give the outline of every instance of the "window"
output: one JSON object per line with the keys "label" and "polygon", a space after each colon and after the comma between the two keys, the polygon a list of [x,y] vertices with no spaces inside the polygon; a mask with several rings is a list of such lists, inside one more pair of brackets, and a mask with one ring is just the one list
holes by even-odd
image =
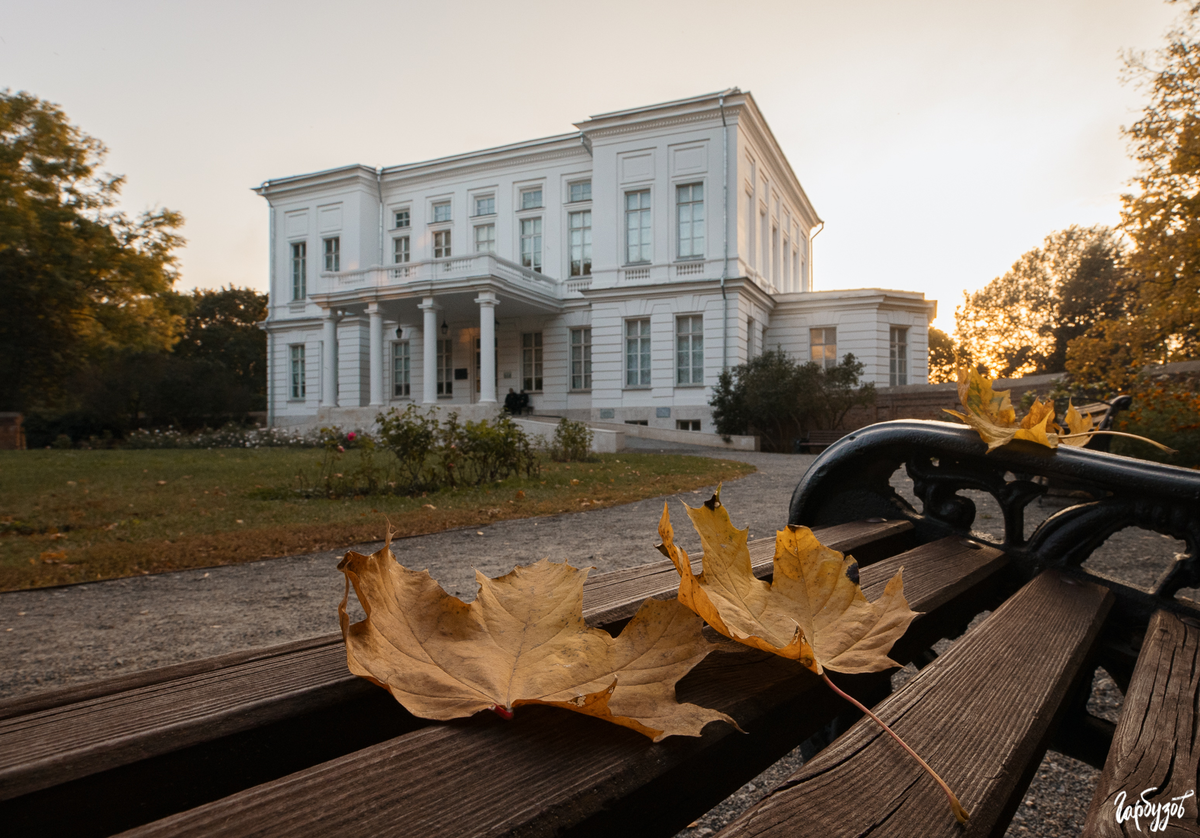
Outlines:
{"label": "window", "polygon": [[648,420],[625,420],[625,425],[642,426],[648,426]]}
{"label": "window", "polygon": [[411,381],[410,346],[407,341],[393,343],[393,397],[411,397]]}
{"label": "window", "polygon": [[541,187],[537,187],[530,189],[522,190],[520,197],[520,209],[524,210],[540,208],[543,206],[542,193]]}
{"label": "window", "polygon": [[495,195],[488,195],[486,196],[479,196],[475,198],[475,216],[482,216],[495,214]]}
{"label": "window", "polygon": [[578,202],[591,200],[591,180],[573,182],[569,186],[569,202]]}
{"label": "window", "polygon": [[747,358],[753,358],[757,356],[755,349],[757,340],[756,325],[755,319],[751,317],[747,319]]}
{"label": "window", "polygon": [[753,189],[748,188],[746,191],[746,236],[748,263],[751,268],[755,268],[757,264],[755,242],[755,224],[754,201]]}
{"label": "window", "polygon": [[290,370],[291,374],[290,385],[290,399],[304,399],[306,395],[305,350],[304,345],[291,345],[290,350]]}
{"label": "window", "polygon": [[649,189],[626,193],[625,199],[627,263],[636,263],[649,262],[651,257],[650,196]]}
{"label": "window", "polygon": [[452,339],[437,339],[436,360],[437,396],[451,396],[453,391],[453,374]]}
{"label": "window", "polygon": [[533,218],[520,220],[520,242],[521,264],[526,267],[538,272],[542,271],[542,218]]}
{"label": "window", "polygon": [[394,211],[394,228],[408,228],[410,225],[410,212],[408,209]]}
{"label": "window", "polygon": [[592,243],[591,210],[570,213],[568,218],[569,240],[570,276],[589,276],[591,272],[591,247]]}
{"label": "window", "polygon": [[410,261],[410,240],[409,236],[402,236],[394,239],[394,262],[398,264],[402,263],[406,263]]}
{"label": "window", "polygon": [[485,225],[479,225],[474,228],[475,244],[475,252],[480,253],[491,253],[495,252],[495,224],[487,224]]}
{"label": "window", "polygon": [[292,300],[302,300],[307,296],[306,287],[306,242],[297,242],[291,244],[292,272]]}
{"label": "window", "polygon": [[591,345],[591,328],[581,328],[570,330],[571,390],[590,390],[592,386]]}
{"label": "window", "polygon": [[650,325],[650,319],[626,320],[626,387],[649,387],[651,382]]}
{"label": "window", "polygon": [[890,330],[890,386],[908,385],[907,366],[907,328],[892,326]]}
{"label": "window", "polygon": [[810,329],[811,360],[827,369],[837,365],[836,328],[829,327],[825,328]]}
{"label": "window", "polygon": [[543,336],[541,332],[522,334],[522,389],[526,392],[540,392],[543,388]]}
{"label": "window", "polygon": [[447,201],[432,204],[433,214],[432,223],[448,222],[451,221],[451,203]]}
{"label": "window", "polygon": [[676,426],[678,430],[691,431],[701,431],[701,420],[697,419],[692,419],[688,420],[676,420]]}
{"label": "window", "polygon": [[705,241],[703,184],[690,184],[677,186],[678,257],[682,259],[703,257]]}
{"label": "window", "polygon": [[434,233],[434,258],[448,258],[452,255],[451,240],[451,230],[442,230]]}
{"label": "window", "polygon": [[704,364],[703,329],[703,315],[688,315],[677,318],[677,384],[684,385],[703,384]]}
{"label": "window", "polygon": [[323,240],[324,262],[324,272],[335,272],[340,271],[340,237],[331,237]]}

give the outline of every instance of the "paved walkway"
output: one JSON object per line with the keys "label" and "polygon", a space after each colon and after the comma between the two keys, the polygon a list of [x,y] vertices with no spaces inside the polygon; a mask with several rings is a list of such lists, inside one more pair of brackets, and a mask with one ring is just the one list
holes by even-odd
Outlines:
{"label": "paved walkway", "polygon": [[[338,632],[336,608],[343,594],[344,578],[335,568],[344,550],[273,559],[253,563],[0,594],[0,699],[203,657]],[[660,497],[628,505],[543,518],[504,521],[479,529],[458,530],[398,540],[392,546],[400,562],[415,569],[427,568],[449,592],[472,599],[476,590],[473,567],[492,577],[544,557],[605,571],[657,561],[657,526],[664,498]],[[769,537],[786,522],[791,492],[814,457],[738,452],[633,439],[638,450],[664,450],[752,462],[759,472],[726,485],[722,495],[737,525],[749,526],[752,537]],[[697,505],[712,488],[669,498],[680,542],[690,551],[699,545],[678,502]],[[355,547],[369,553],[380,543]]]}

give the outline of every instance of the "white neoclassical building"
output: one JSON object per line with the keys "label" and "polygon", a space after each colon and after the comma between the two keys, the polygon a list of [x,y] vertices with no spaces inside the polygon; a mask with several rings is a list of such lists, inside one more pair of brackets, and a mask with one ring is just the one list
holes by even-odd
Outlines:
{"label": "white neoclassical building", "polygon": [[256,189],[270,204],[269,412],[272,425],[368,424],[380,410],[409,403],[448,406],[472,418],[493,413],[510,389],[527,392],[537,414],[712,432],[709,399],[719,373],[768,348],[781,347],[799,359],[828,363],[853,351],[877,385],[924,383],[927,376],[927,332],[937,304],[919,293],[871,288],[847,291],[813,291],[812,242],[822,223],[749,92],[734,90],[594,116],[569,133],[430,161],[375,169],[359,165],[268,181]]}

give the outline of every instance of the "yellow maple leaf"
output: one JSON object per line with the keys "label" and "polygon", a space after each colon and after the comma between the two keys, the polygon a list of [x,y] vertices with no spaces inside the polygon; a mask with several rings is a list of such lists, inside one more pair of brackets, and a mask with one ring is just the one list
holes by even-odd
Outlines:
{"label": "yellow maple leaf", "polygon": [[1052,401],[1042,402],[1036,397],[1027,415],[1018,422],[1011,404],[1009,390],[997,391],[993,389],[994,381],[963,366],[958,372],[958,395],[966,414],[944,408],[944,412],[954,416],[972,427],[986,444],[988,452],[1015,440],[1027,440],[1053,449],[1063,444],[1082,448],[1096,434],[1122,436],[1148,443],[1170,453],[1174,450],[1144,437],[1120,432],[1095,430],[1090,416],[1084,417],[1070,402],[1065,419],[1067,429],[1055,422],[1055,410]]}
{"label": "yellow maple leaf", "polygon": [[900,666],[886,655],[895,641],[902,636],[916,614],[910,610],[903,593],[902,573],[898,572],[875,603],[868,602],[861,591],[856,560],[822,545],[808,528],[790,526],[777,533],[773,580],[770,584],[753,576],[747,542],[747,530],[734,528],[725,507],[720,503],[719,492],[698,508],[685,507],[701,539],[703,550],[703,573],[695,577],[685,551],[676,544],[666,505],[659,525],[660,551],[671,558],[681,576],[678,599],[698,614],[717,631],[741,643],[797,661],[820,676],[826,669],[848,673],[874,672]]}
{"label": "yellow maple leaf", "polygon": [[[399,565],[387,545],[370,556],[349,551],[339,566],[346,578],[346,592],[338,610],[350,671],[385,688],[415,716],[438,720],[464,717],[489,708],[506,716],[523,704],[546,704],[593,716],[639,731],[657,741],[668,735],[699,735],[709,721],[734,721],[718,711],[675,701],[675,683],[715,647],[701,636],[702,621],[676,601],[648,600],[617,638],[583,623],[582,594],[587,571],[543,560],[493,580],[476,573],[480,593],[470,605],[446,593],[426,571],[416,572]],[[351,584],[367,616],[352,625],[346,608]]]}

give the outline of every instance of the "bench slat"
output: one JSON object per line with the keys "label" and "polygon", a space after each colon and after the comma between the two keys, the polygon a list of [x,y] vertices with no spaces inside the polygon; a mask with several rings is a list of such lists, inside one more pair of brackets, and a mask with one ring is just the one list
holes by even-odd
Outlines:
{"label": "bench slat", "polygon": [[1050,729],[1098,634],[1113,598],[1106,589],[1051,571],[1038,576],[980,625],[875,710],[946,780],[972,815],[965,829],[958,826],[939,787],[872,720],[864,719],[799,770],[791,779],[719,834],[721,838],[760,836],[954,836],[992,835],[1009,821],[1043,754]]}
{"label": "bench slat", "polygon": [[[83,699],[64,705],[53,699],[11,702],[7,719],[0,706],[0,800],[6,800],[94,773],[271,723],[327,708],[378,689],[348,671],[340,633],[265,650],[239,653],[216,659],[228,665],[216,667],[211,660],[159,670],[168,677],[158,682],[137,676],[114,679],[101,686],[83,688]],[[590,578],[584,590],[585,619],[600,626],[631,617],[646,596],[673,596],[679,580],[671,561],[667,560]],[[822,530],[836,550],[870,549],[876,539],[891,543],[912,528],[908,522],[864,522]],[[752,542],[757,573],[770,573],[773,539]]]}
{"label": "bench slat", "polygon": [[[724,725],[711,724],[700,738],[673,737],[658,745],[634,733],[574,714],[542,708],[524,708],[508,724],[485,714],[459,722],[428,727],[135,830],[129,835],[276,835],[398,833],[427,836],[572,835],[648,834],[681,828],[846,708],[846,704],[798,665],[727,641],[678,684],[678,699],[721,709],[737,718],[749,734],[741,735]],[[987,586],[1006,560],[999,551],[949,538],[862,569],[863,587],[874,600],[898,567],[903,566],[913,607],[924,612],[967,593],[971,586]],[[913,624],[935,629],[937,613],[929,613]],[[318,820],[298,802],[320,800]]]}
{"label": "bench slat", "polygon": [[[1115,806],[1118,794],[1124,791],[1124,805],[1139,804],[1143,790],[1159,789],[1145,798],[1159,804],[1197,790],[1200,756],[1200,629],[1195,621],[1158,610],[1151,619],[1122,709],[1111,747],[1090,808],[1084,835],[1090,838],[1149,834],[1153,819],[1142,815],[1140,825],[1130,818],[1118,825]],[[1184,802],[1185,819],[1170,817],[1171,835],[1200,835],[1197,823],[1197,800],[1194,795]]]}

